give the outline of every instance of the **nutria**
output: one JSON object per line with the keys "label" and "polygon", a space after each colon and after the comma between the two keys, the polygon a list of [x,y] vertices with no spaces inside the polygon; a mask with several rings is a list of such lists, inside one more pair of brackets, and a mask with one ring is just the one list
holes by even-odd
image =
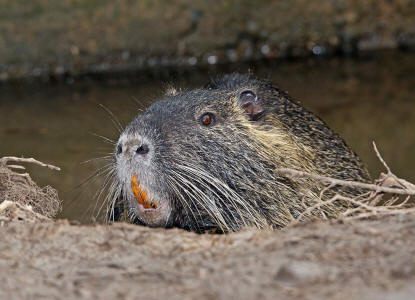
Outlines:
{"label": "nutria", "polygon": [[[323,121],[266,80],[261,80],[250,75],[232,74],[210,82],[204,88],[188,91],[170,90],[163,99],[155,103],[131,122],[122,133],[115,149],[113,166],[115,177],[111,190],[110,220],[119,219],[125,209],[133,222],[150,226],[169,227],[178,227],[197,232],[216,230],[221,232],[236,231],[245,226],[254,226],[260,228],[280,228],[291,222],[309,206],[318,200],[321,187],[319,183],[309,180],[288,178],[278,172],[278,168],[289,168],[349,180],[367,181],[369,177],[367,170],[357,155]],[[334,218],[347,207],[346,203],[337,202],[322,207],[315,215],[319,217]],[[356,191],[338,186],[336,191],[348,195],[355,195]]]}

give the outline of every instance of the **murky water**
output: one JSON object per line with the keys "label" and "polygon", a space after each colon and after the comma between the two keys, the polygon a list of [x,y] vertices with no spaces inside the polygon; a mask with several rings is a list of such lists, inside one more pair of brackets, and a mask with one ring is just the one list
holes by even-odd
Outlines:
{"label": "murky water", "polygon": [[65,204],[61,217],[86,221],[91,220],[101,203],[97,202],[94,196],[103,180],[95,180],[79,187],[102,163],[95,160],[85,163],[89,159],[104,156],[112,151],[112,146],[93,134],[101,135],[117,140],[118,133],[101,104],[110,109],[124,125],[143,109],[163,93],[169,82],[183,88],[200,86],[219,73],[236,71],[247,72],[250,68],[257,75],[268,78],[321,117],[350,144],[366,163],[374,177],[382,168],[372,149],[372,140],[376,142],[385,159],[396,174],[415,182],[415,132],[415,56],[408,54],[383,54],[375,57],[355,59],[304,60],[258,64],[254,67],[247,65],[237,65],[197,72],[162,80],[136,78],[107,80],[103,83],[85,81],[68,85],[50,85],[28,84],[0,86],[0,156],[10,155],[32,157],[60,166],[62,171],[58,172],[36,167],[28,167],[34,178],[41,185],[49,184],[57,188]]}

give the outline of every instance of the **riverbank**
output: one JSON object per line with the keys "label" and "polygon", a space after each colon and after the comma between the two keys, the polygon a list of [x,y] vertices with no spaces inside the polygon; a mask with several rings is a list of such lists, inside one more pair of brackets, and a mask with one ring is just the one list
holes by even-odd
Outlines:
{"label": "riverbank", "polygon": [[415,215],[403,215],[353,223],[327,222],[306,223],[273,232],[250,230],[228,235],[199,235],[176,229],[169,230],[148,228],[126,224],[102,225],[72,225],[65,221],[50,223],[20,224],[16,223],[0,226],[0,264],[2,271],[0,277],[0,297],[7,298],[92,299],[133,299],[137,298],[156,299],[251,299],[255,298],[268,299],[410,299],[414,293],[415,275]]}

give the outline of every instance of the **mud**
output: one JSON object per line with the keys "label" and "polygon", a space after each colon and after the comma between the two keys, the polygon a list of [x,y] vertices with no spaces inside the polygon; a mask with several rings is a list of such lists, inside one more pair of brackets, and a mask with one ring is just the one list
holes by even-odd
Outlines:
{"label": "mud", "polygon": [[306,223],[273,232],[250,230],[228,235],[199,235],[175,229],[168,230],[148,228],[126,224],[78,226],[64,221],[40,224],[23,224],[11,223],[0,227],[0,297],[7,298],[99,299],[133,299],[138,298],[157,299],[310,299],[409,299],[415,291],[415,215],[402,215],[357,223]]}

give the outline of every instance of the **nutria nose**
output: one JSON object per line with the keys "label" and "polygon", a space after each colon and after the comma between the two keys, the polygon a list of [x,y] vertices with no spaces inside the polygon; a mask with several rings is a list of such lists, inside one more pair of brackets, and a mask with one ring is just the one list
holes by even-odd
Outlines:
{"label": "nutria nose", "polygon": [[136,154],[143,155],[147,154],[149,151],[149,146],[146,144],[144,144],[142,145],[136,149]]}
{"label": "nutria nose", "polygon": [[[135,153],[141,156],[144,156],[149,153],[149,147],[147,144],[143,144],[140,146],[136,146]],[[127,152],[131,152],[126,149],[128,148],[127,146],[120,143],[120,144],[117,145],[116,152],[117,157],[127,150]],[[134,152],[134,148],[130,150],[133,150]]]}
{"label": "nutria nose", "polygon": [[149,158],[147,157],[151,152],[152,148],[152,144],[146,139],[141,137],[134,136],[122,135],[119,140],[116,147],[115,152],[117,158],[130,159],[134,157],[140,159],[140,160]]}
{"label": "nutria nose", "polygon": [[117,155],[120,155],[122,153],[123,149],[121,145],[122,144],[118,144],[116,152]]}

